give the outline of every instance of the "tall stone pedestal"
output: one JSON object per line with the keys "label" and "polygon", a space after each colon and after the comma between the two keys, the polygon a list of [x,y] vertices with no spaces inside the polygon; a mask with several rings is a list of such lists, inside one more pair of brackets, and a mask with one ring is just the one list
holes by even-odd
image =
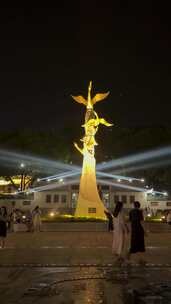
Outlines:
{"label": "tall stone pedestal", "polygon": [[89,153],[84,153],[82,173],[80,181],[80,186],[78,200],[76,209],[75,214],[75,216],[79,217],[80,216],[87,216],[97,218],[101,218],[106,219],[106,217],[104,213],[105,208],[104,205],[99,196],[99,194],[97,189],[96,176],[95,171],[96,173],[96,161],[94,157],[94,156]]}

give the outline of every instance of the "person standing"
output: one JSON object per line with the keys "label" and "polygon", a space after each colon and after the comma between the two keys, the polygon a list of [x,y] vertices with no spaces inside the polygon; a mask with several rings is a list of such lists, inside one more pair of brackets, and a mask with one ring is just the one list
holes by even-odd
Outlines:
{"label": "person standing", "polygon": [[33,232],[34,231],[33,222],[32,213],[30,210],[27,215],[27,222],[26,220],[27,230],[29,232]]}
{"label": "person standing", "polygon": [[169,211],[167,215],[166,222],[167,220],[167,224],[171,225],[171,211]]}
{"label": "person standing", "polygon": [[145,263],[143,257],[145,250],[144,233],[144,229],[142,225],[142,221],[144,220],[142,210],[140,209],[140,205],[139,201],[135,201],[134,204],[134,208],[130,211],[129,215],[129,219],[131,224],[131,243],[129,252],[130,258],[131,254],[138,254],[140,263]]}
{"label": "person standing", "polygon": [[7,219],[8,221],[7,214],[7,210],[5,206],[4,206],[0,208],[0,248],[4,248],[5,246],[5,241],[7,234]]}
{"label": "person standing", "polygon": [[108,229],[109,233],[111,231],[113,231],[113,218],[112,214],[108,211],[105,210],[104,212],[108,220]]}
{"label": "person standing", "polygon": [[124,218],[123,211],[123,203],[119,201],[116,204],[113,214],[113,229],[114,227],[113,234],[112,253],[117,257],[117,261],[120,262],[124,261],[125,257],[126,259],[127,249],[127,236],[129,232],[129,230]]}
{"label": "person standing", "polygon": [[13,232],[14,230],[14,223],[13,214],[13,210],[10,210],[10,211],[7,218],[7,228],[8,232]]}
{"label": "person standing", "polygon": [[32,213],[33,228],[35,232],[40,232],[41,230],[41,211],[39,207],[40,206],[36,206]]}

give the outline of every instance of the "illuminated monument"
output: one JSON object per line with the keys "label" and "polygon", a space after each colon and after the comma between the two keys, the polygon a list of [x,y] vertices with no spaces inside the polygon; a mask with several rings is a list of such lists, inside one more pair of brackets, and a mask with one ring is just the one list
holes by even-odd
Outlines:
{"label": "illuminated monument", "polygon": [[84,125],[81,126],[84,127],[85,133],[84,137],[80,140],[83,142],[83,146],[81,149],[75,142],[74,144],[77,149],[83,156],[83,160],[82,175],[81,174],[79,193],[77,205],[75,213],[75,216],[85,216],[105,218],[104,210],[105,208],[99,196],[96,180],[96,168],[95,151],[95,147],[97,143],[95,139],[95,136],[98,130],[99,124],[102,124],[106,126],[112,126],[112,124],[108,123],[104,118],[99,118],[97,114],[93,108],[94,104],[104,99],[108,96],[109,92],[102,94],[96,94],[92,99],[91,96],[92,82],[90,82],[88,89],[88,96],[87,100],[80,96],[71,96],[74,100],[86,106],[85,121]]}

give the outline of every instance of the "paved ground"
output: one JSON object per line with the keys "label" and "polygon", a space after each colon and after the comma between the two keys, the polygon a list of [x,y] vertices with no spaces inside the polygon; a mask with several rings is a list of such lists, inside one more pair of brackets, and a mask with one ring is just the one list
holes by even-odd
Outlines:
{"label": "paved ground", "polygon": [[[91,303],[127,303],[171,303],[171,233],[166,232],[150,233],[146,239],[147,252],[146,254],[147,266],[137,266],[135,258],[133,267],[119,267],[113,266],[113,257],[111,253],[112,233],[95,231],[97,232],[52,232],[30,233],[12,233],[8,235],[7,244],[6,248],[0,250],[0,303],[7,304],[24,303],[60,303],[76,303],[82,304]],[[138,294],[137,290],[142,292]],[[134,297],[139,300],[133,300]]]}
{"label": "paved ground", "polygon": [[[112,240],[112,233],[106,232],[53,232],[25,233],[19,232],[9,234],[7,240],[6,248],[0,251],[0,265],[9,264],[32,263],[37,263],[44,264],[54,263],[58,265],[70,265],[91,263],[100,264],[113,263],[113,257],[111,252]],[[147,248],[146,259],[148,263],[171,263],[171,233],[166,233],[150,233],[146,239],[146,246]]]}
{"label": "paved ground", "polygon": [[[39,267],[35,268],[21,267],[15,267],[13,268],[5,268],[1,269],[0,284],[0,299],[1,303],[15,304],[13,303],[22,304],[34,303],[39,304],[55,303],[62,304],[95,304],[99,303],[108,304],[112,304],[151,303],[149,304],[158,303],[170,303],[171,291],[171,286],[170,282],[171,278],[171,274],[170,270],[156,267],[152,268],[146,268],[142,269],[138,268],[126,269],[113,269],[105,267],[69,267],[57,267],[47,268]],[[134,302],[134,297],[133,293],[137,290],[139,291],[139,301]],[[154,287],[160,288],[160,293],[154,292]],[[148,302],[142,302],[142,298],[149,300]],[[161,291],[164,286],[164,290],[162,293]],[[165,278],[164,283],[163,278]]]}

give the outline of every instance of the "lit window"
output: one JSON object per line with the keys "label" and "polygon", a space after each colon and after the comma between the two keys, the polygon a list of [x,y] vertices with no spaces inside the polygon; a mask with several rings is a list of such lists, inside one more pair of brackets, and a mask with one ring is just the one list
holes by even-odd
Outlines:
{"label": "lit window", "polygon": [[78,192],[73,192],[71,196],[71,205],[73,209],[74,207],[75,209],[76,205],[78,198]]}
{"label": "lit window", "polygon": [[105,185],[102,185],[101,188],[101,190],[109,190],[109,186]]}
{"label": "lit window", "polygon": [[102,199],[104,204],[108,209],[109,205],[109,193],[102,193]]}
{"label": "lit window", "polygon": [[151,206],[153,206],[154,207],[159,205],[159,203],[157,202],[151,202]]}
{"label": "lit window", "polygon": [[65,195],[61,195],[61,203],[66,203],[67,201],[67,196]]}
{"label": "lit window", "polygon": [[53,200],[54,203],[58,203],[59,201],[59,195],[57,194],[55,194]]}
{"label": "lit window", "polygon": [[52,195],[48,194],[46,196],[46,203],[51,203],[51,196]]}
{"label": "lit window", "polygon": [[129,200],[130,198],[130,204],[133,204],[135,201],[135,196],[134,195],[130,195]]}
{"label": "lit window", "polygon": [[121,202],[122,200],[123,204],[126,204],[127,202],[127,196],[126,195],[122,195],[121,198]]}
{"label": "lit window", "polygon": [[72,189],[75,190],[79,190],[79,185],[72,185]]}

